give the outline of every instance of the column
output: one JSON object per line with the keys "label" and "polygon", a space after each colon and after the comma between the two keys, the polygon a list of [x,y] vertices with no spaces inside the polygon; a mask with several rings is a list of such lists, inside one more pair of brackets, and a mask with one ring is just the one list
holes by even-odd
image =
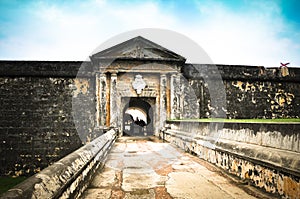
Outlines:
{"label": "column", "polygon": [[165,122],[167,118],[167,94],[166,96],[167,79],[165,74],[161,74],[160,77],[160,116],[159,121],[160,119],[160,125],[159,129],[161,129],[165,124]]}
{"label": "column", "polygon": [[118,118],[118,114],[119,114],[117,106],[117,75],[116,73],[112,73],[111,76],[110,93],[110,126],[114,126],[115,127],[117,126]]}
{"label": "column", "polygon": [[98,127],[100,126],[104,126],[106,125],[107,107],[107,97],[108,99],[107,90],[107,78],[105,73],[100,73],[102,74],[97,73],[96,76],[96,97],[97,101],[96,108],[96,123]]}
{"label": "column", "polygon": [[183,99],[182,99],[184,96],[182,92],[180,91],[182,91],[182,87],[180,75],[178,72],[176,75],[175,92],[175,94],[177,98],[177,108],[175,112],[175,116],[177,119],[181,119],[181,115],[183,110],[182,111],[183,105]]}
{"label": "column", "polygon": [[170,95],[171,99],[170,103],[171,107],[171,119],[179,119],[180,117],[180,82],[180,76],[176,74],[172,74],[171,76],[170,89]]}
{"label": "column", "polygon": [[108,96],[107,93],[107,78],[105,73],[102,73],[100,76],[100,98],[101,96],[100,111],[101,115],[100,116],[100,124],[101,126],[105,126],[106,125],[107,109]]}

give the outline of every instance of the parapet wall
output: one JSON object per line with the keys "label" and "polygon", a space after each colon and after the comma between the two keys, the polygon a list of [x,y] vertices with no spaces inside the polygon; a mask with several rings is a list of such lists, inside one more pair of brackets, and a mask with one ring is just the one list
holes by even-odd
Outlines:
{"label": "parapet wall", "polygon": [[2,195],[1,198],[19,199],[28,198],[79,198],[89,184],[93,175],[98,168],[104,165],[107,155],[115,141],[117,134],[116,130],[112,129],[90,143],[84,146],[43,170],[39,173],[27,179]]}
{"label": "parapet wall", "polygon": [[255,186],[262,188],[266,191],[278,196],[282,196],[290,198],[297,198],[300,194],[300,155],[299,146],[300,123],[288,124],[275,124],[259,123],[255,124],[241,123],[219,123],[176,121],[167,121],[167,128],[160,132],[160,137],[165,140],[180,147],[186,151],[212,163],[230,173],[236,175]]}

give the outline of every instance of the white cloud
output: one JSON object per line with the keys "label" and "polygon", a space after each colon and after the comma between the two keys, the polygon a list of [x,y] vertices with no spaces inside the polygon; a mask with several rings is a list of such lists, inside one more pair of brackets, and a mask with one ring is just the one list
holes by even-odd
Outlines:
{"label": "white cloud", "polygon": [[266,12],[260,12],[259,8],[255,11],[251,10],[246,13],[240,12],[232,12],[219,5],[210,7],[199,5],[200,12],[205,15],[204,20],[198,22],[196,29],[188,27],[185,28],[187,34],[203,47],[215,63],[220,64],[234,64],[257,65],[263,65],[269,67],[275,67],[279,66],[281,62],[289,61],[296,66],[300,66],[300,58],[297,57],[300,51],[299,45],[290,38],[283,37],[279,37],[281,31],[288,28],[280,18],[277,7],[270,7],[267,9],[262,9]]}
{"label": "white cloud", "polygon": [[[287,37],[283,37],[282,30],[290,29],[280,16],[280,9],[273,4],[266,5],[262,4],[256,5],[257,10],[250,10],[246,12],[233,12],[221,4],[199,4],[199,13],[194,13],[190,23],[186,23],[178,17],[177,13],[166,12],[165,8],[154,2],[148,1],[135,4],[118,4],[103,0],[96,0],[78,4],[77,7],[73,5],[64,5],[60,7],[54,4],[36,3],[31,11],[32,21],[27,24],[21,24],[19,28],[20,32],[13,34],[5,40],[0,40],[0,47],[6,51],[0,58],[5,59],[54,60],[85,60],[92,51],[100,44],[115,35],[138,28],[164,28],[182,33],[198,43],[208,54],[216,64],[225,64],[265,65],[274,67],[279,66],[279,62],[289,61],[295,66],[300,66],[300,57],[298,57],[300,50],[299,42]],[[180,46],[170,49],[181,53]],[[192,56],[187,58],[192,62],[198,61]],[[160,44],[164,45],[163,40]]]}
{"label": "white cloud", "polygon": [[124,5],[120,6],[109,4],[104,1],[92,1],[87,4],[79,5],[79,8],[74,9],[66,7],[59,7],[55,5],[51,5],[44,3],[38,3],[32,10],[33,22],[29,24],[21,24],[20,30],[24,30],[18,34],[13,34],[1,44],[3,49],[6,49],[7,55],[12,54],[12,59],[51,60],[85,60],[91,51],[107,39],[116,34],[126,31],[142,27],[165,27],[175,22],[172,17],[163,14],[157,5],[152,2],[140,4],[135,6],[129,5]]}

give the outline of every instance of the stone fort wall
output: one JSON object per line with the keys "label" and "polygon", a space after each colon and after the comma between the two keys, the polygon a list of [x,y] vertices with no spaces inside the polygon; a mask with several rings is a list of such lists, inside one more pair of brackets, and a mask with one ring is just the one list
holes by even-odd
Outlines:
{"label": "stone fort wall", "polygon": [[[188,79],[191,86],[194,89],[198,99],[202,103],[199,111],[201,117],[209,117],[213,109],[223,110],[228,118],[300,118],[300,68],[289,68],[287,77],[283,75],[284,71],[279,68],[268,68],[252,66],[241,66],[219,65],[216,66],[218,69],[222,78],[226,94],[226,107],[215,107],[209,103],[211,101],[208,88],[204,80],[206,75],[213,73],[209,65],[194,65],[186,65],[183,70],[184,76]],[[202,86],[203,94],[195,91],[200,91]],[[215,78],[211,76],[205,78]],[[219,101],[224,99],[215,99]]]}
{"label": "stone fort wall", "polygon": [[[96,136],[94,129],[96,107],[95,102],[95,77],[90,63],[84,63],[86,73],[82,73],[80,77],[76,78],[77,74],[82,62],[30,61],[0,61],[0,103],[1,107],[0,118],[0,175],[30,175],[38,171],[63,157],[83,145],[77,130],[84,133],[85,142],[91,140]],[[230,118],[298,118],[300,114],[300,69],[289,69],[289,76],[283,77],[278,69],[265,69],[261,67],[235,66],[226,66],[218,65],[226,90],[226,115]],[[208,91],[202,76],[209,73],[209,65],[186,65],[182,72],[196,92],[203,86],[203,95],[198,94],[198,99],[201,104],[199,116],[209,117],[211,109]],[[194,67],[199,67],[200,74],[192,73]],[[72,112],[72,103],[77,107],[77,112]],[[72,119],[74,113],[76,120]]]}
{"label": "stone fort wall", "polygon": [[[83,62],[55,62],[15,61],[0,61],[0,102],[1,106],[0,119],[0,175],[30,175],[37,172],[63,157],[83,145],[77,133],[72,114],[72,101],[73,91],[77,99],[90,94],[93,89],[93,83],[91,79],[87,77],[76,79],[77,71]],[[91,121],[86,121],[84,116],[81,122],[81,128],[89,129],[86,127],[91,125]],[[89,107],[85,107],[85,103],[80,103],[83,114],[88,112]]]}

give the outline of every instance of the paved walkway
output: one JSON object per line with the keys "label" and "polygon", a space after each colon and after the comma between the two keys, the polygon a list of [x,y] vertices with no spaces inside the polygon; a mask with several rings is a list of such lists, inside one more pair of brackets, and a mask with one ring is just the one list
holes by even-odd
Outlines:
{"label": "paved walkway", "polygon": [[202,198],[200,199],[209,198],[215,199],[218,198],[227,199],[238,198],[249,199],[255,198],[248,194],[240,188],[235,185],[228,179],[222,176],[217,172],[207,169],[201,161],[197,161],[197,158],[181,151],[167,143],[155,142],[138,139],[122,137],[116,142],[109,156],[106,164],[102,171],[97,172],[93,181],[83,195],[82,198],[99,199],[106,198],[151,199],[188,198]]}

